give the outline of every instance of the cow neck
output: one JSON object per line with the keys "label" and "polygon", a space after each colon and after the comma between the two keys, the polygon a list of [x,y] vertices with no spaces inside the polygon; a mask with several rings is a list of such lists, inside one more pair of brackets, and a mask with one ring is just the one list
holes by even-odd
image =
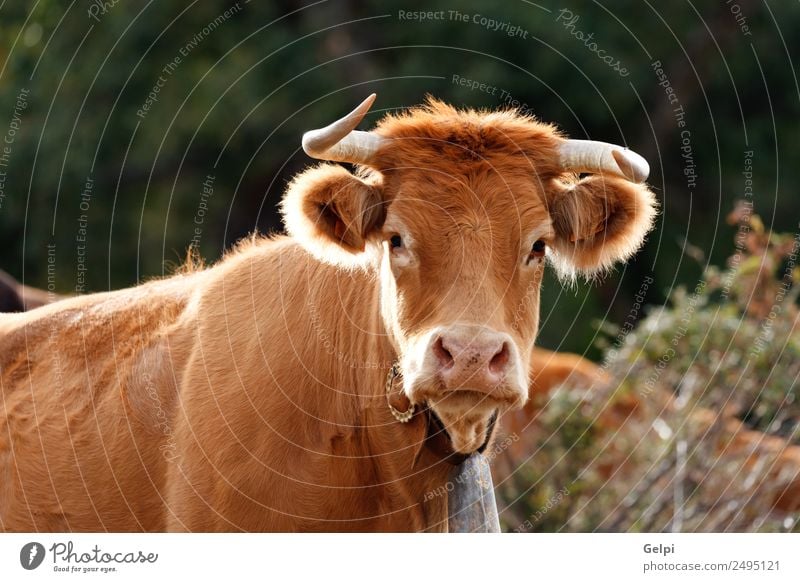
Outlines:
{"label": "cow neck", "polygon": [[[426,427],[425,448],[429,451],[439,460],[455,466],[464,462],[470,455],[454,451],[451,438],[438,417],[432,409],[426,404],[415,409],[403,391],[401,386],[398,390],[399,381],[402,377],[398,361],[396,360],[387,373],[386,387],[387,393],[387,405],[394,419],[401,424],[405,424],[418,415],[422,416]],[[478,450],[478,453],[482,453],[488,445],[494,429],[496,418],[496,414],[491,417],[484,442]]]}
{"label": "cow neck", "polygon": [[[322,303],[321,298],[336,290],[335,301],[329,301],[327,305],[343,304],[344,309],[316,309],[313,314],[314,320],[311,325],[323,330],[348,329],[359,329],[359,333],[352,334],[350,344],[336,346],[337,353],[346,354],[345,365],[356,354],[369,354],[369,362],[365,361],[362,367],[347,365],[348,371],[339,381],[359,384],[368,390],[362,402],[379,404],[392,427],[390,432],[398,436],[407,434],[409,442],[422,442],[414,457],[413,464],[417,465],[423,449],[432,455],[434,464],[443,461],[449,465],[460,465],[468,456],[453,450],[450,437],[433,411],[426,405],[418,406],[408,423],[399,423],[389,412],[386,399],[397,391],[396,396],[404,400],[399,406],[404,412],[411,404],[402,392],[402,373],[398,373],[398,381],[394,384],[392,393],[388,394],[375,373],[384,370],[390,373],[393,366],[397,365],[398,357],[395,349],[389,340],[380,310],[380,292],[377,279],[357,272],[344,276],[334,268],[323,266],[316,273],[312,302]],[[494,424],[493,420],[487,434],[487,444]],[[368,385],[373,385],[375,389],[369,390]]]}

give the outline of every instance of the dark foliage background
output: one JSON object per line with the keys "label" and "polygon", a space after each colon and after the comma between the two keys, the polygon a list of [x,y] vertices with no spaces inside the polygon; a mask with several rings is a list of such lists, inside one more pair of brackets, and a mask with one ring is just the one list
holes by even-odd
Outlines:
{"label": "dark foliage background", "polygon": [[[542,345],[597,355],[593,320],[623,321],[644,278],[653,275],[645,303],[662,304],[678,283],[692,288],[709,263],[721,264],[728,253],[732,230],[724,218],[744,191],[744,151],[753,151],[753,203],[769,230],[796,231],[800,202],[794,193],[798,177],[798,80],[793,58],[798,55],[800,8],[796,2],[585,2],[372,1],[162,2],[72,3],[44,0],[36,3],[5,2],[0,10],[0,140],[20,112],[8,154],[0,203],[0,267],[29,284],[47,287],[47,244],[55,245],[55,291],[74,293],[77,281],[79,217],[86,214],[86,291],[120,288],[168,271],[183,259],[194,234],[205,180],[213,174],[215,187],[202,223],[200,250],[211,261],[239,238],[256,228],[267,232],[280,229],[275,209],[287,180],[310,161],[298,148],[303,130],[329,123],[373,90],[380,95],[370,123],[386,111],[419,103],[428,92],[454,104],[492,108],[504,105],[504,91],[545,120],[556,122],[571,135],[627,144],[652,162],[651,182],[663,206],[657,229],[638,258],[598,285],[565,289],[552,278],[544,285]],[[685,112],[697,177],[695,188],[688,188],[680,133],[671,106],[651,64],[659,60]],[[625,78],[608,66],[574,34],[581,30],[630,71]],[[473,21],[476,14],[518,27],[527,34],[512,36]],[[399,11],[444,11],[444,19],[420,21],[402,18]],[[453,83],[454,74],[499,88],[492,94]],[[150,111],[137,116],[161,75],[164,80]],[[89,207],[81,209],[81,196],[88,178],[94,180]],[[171,74],[163,70],[183,50],[187,53]],[[29,90],[24,111],[16,103],[22,89]],[[468,15],[468,23],[449,17],[450,9]],[[580,19],[566,28],[564,8]]]}

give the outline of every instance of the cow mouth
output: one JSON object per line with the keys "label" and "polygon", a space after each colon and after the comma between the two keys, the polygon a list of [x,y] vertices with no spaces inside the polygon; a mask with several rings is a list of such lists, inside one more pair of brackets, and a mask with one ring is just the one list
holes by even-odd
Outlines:
{"label": "cow mouth", "polygon": [[449,406],[462,406],[467,405],[473,408],[482,408],[488,405],[492,406],[491,402],[493,398],[477,390],[467,389],[445,390],[443,396],[436,402],[440,405],[445,404]]}
{"label": "cow mouth", "polygon": [[[504,387],[487,394],[486,390],[470,387],[447,388],[439,378],[427,378],[421,382],[417,382],[415,377],[401,393],[405,398],[405,407],[401,400],[399,409],[390,401],[390,407],[397,411],[396,418],[416,405],[427,412],[429,432],[437,449],[444,452],[443,457],[450,454],[461,455],[468,455],[485,449],[492,435],[496,419],[501,412],[514,407],[519,399],[512,391]],[[393,378],[402,374],[398,371],[390,373],[386,389],[391,392]]]}
{"label": "cow mouth", "polygon": [[470,435],[464,436],[464,427],[459,425],[467,422],[451,421],[446,415],[444,420],[433,406],[428,406],[429,416],[427,446],[440,456],[455,464],[462,462],[466,457],[473,453],[483,453],[489,445],[495,428],[498,415],[497,408],[490,414],[483,427],[479,427],[479,431],[475,431],[470,427],[467,431]]}
{"label": "cow mouth", "polygon": [[426,401],[434,416],[439,429],[446,435],[451,449],[460,455],[483,451],[491,437],[495,421],[501,409],[505,409],[504,402],[477,390],[463,388],[456,390],[440,390],[436,396],[428,396]]}

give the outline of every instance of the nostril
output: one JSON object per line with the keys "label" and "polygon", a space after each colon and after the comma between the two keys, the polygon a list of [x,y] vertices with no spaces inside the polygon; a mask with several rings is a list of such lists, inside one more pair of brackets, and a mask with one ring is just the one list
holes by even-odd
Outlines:
{"label": "nostril", "polygon": [[489,369],[492,373],[497,374],[504,372],[509,361],[510,356],[508,344],[507,342],[503,342],[503,344],[499,351],[494,355],[489,363]]}
{"label": "nostril", "polygon": [[443,341],[440,336],[436,341],[433,346],[433,352],[440,364],[444,368],[448,368],[453,366],[454,360],[452,354],[444,346]]}

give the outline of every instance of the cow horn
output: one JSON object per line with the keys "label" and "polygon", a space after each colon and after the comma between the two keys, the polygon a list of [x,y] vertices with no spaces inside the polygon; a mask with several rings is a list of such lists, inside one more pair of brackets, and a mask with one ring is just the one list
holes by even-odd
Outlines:
{"label": "cow horn", "polygon": [[369,163],[380,146],[385,142],[384,138],[370,132],[353,130],[362,120],[372,105],[376,97],[374,93],[365,99],[362,103],[346,116],[323,128],[309,131],[303,135],[302,144],[304,151],[311,157],[324,160],[365,164]]}
{"label": "cow horn", "polygon": [[570,139],[563,142],[559,150],[559,161],[564,171],[595,173],[605,172],[615,174],[635,183],[643,183],[649,175],[649,165],[643,157],[628,149],[612,144],[596,141]]}

